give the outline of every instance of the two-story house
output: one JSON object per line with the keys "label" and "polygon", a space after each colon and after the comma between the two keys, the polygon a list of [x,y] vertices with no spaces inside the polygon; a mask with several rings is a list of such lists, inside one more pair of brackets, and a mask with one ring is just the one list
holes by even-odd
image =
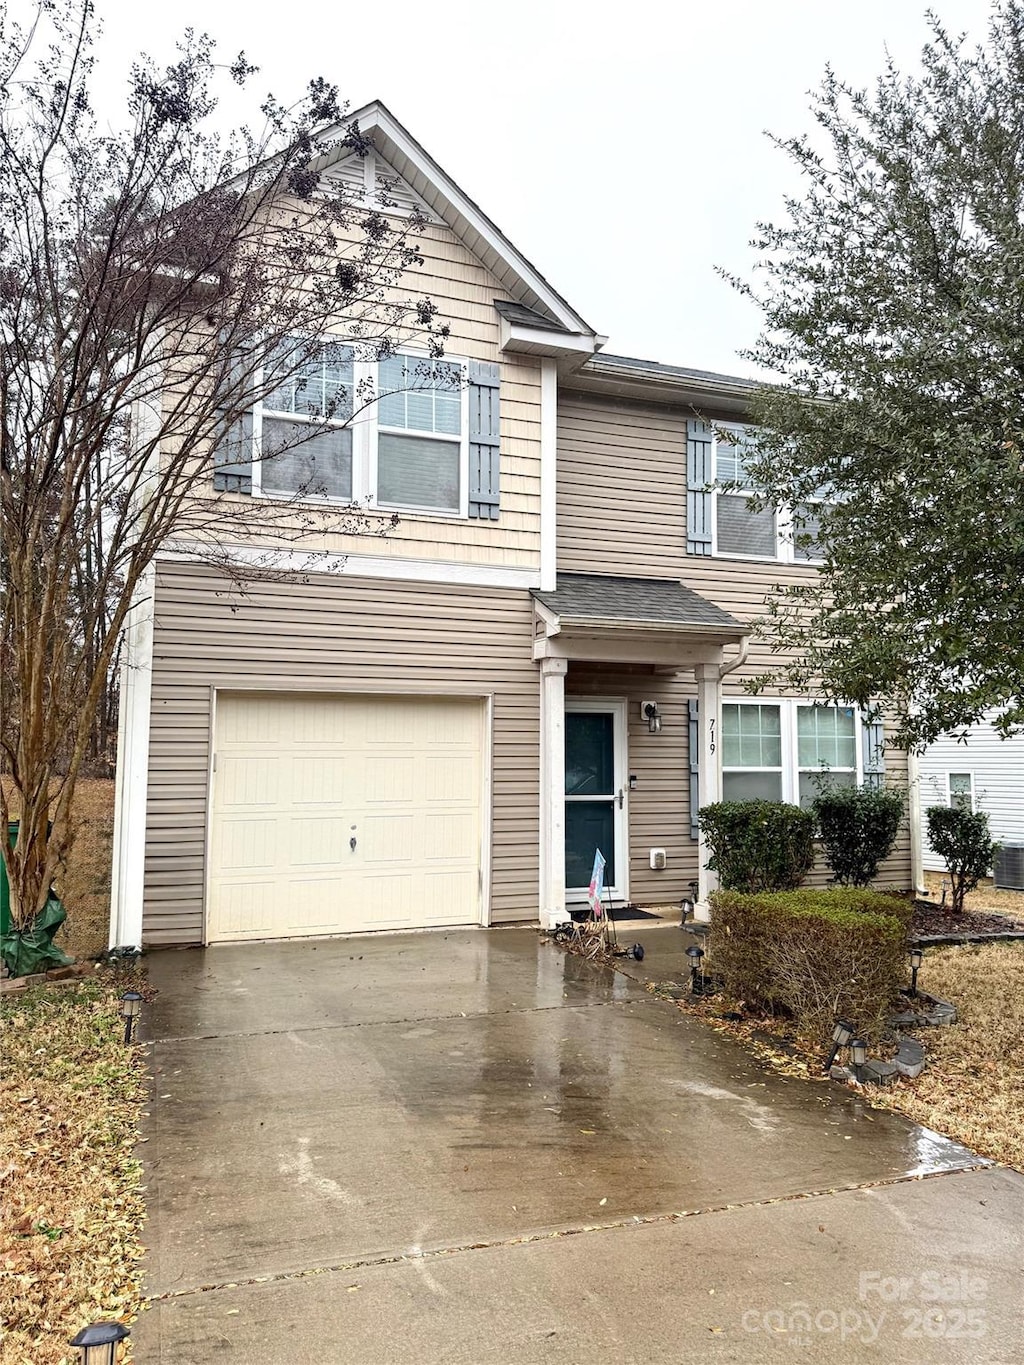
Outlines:
{"label": "two-story house", "polygon": [[[421,238],[425,284],[452,328],[444,362],[460,368],[461,385],[380,401],[338,439],[333,495],[400,522],[388,535],[351,535],[319,547],[333,557],[316,572],[256,583],[237,599],[219,571],[179,546],[164,553],[131,626],[122,696],[111,943],[168,945],[560,918],[584,892],[599,847],[613,893],[640,905],[676,903],[692,878],[708,889],[696,809],[722,796],[808,800],[824,767],[835,781],[906,780],[906,762],[854,708],[816,706],[814,697],[745,694],[743,680],[771,663],[750,641],[750,626],[776,582],[817,572],[794,545],[783,514],[753,513],[742,491],[712,492],[715,480],[743,483],[742,428],[752,385],[740,379],[606,354],[603,341],[380,103],[355,115],[375,147],[366,161],[336,173],[397,178],[396,200],[419,203],[430,221]],[[230,496],[260,501],[288,490],[288,464],[268,470],[257,462],[230,481]],[[909,846],[903,842],[885,868],[888,883],[910,885]],[[286,410],[254,411],[252,426],[289,420]]]}

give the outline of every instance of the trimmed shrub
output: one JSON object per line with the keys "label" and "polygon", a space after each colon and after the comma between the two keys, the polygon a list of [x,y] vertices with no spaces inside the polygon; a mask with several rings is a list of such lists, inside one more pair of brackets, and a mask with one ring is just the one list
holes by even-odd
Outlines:
{"label": "trimmed shrub", "polygon": [[720,884],[725,889],[749,892],[788,890],[799,886],[813,866],[815,858],[813,816],[797,806],[764,800],[713,803],[699,810],[699,823],[711,853],[707,867],[718,873]]}
{"label": "trimmed shrub", "polygon": [[897,792],[883,787],[864,786],[860,788],[830,788],[821,793],[811,804],[827,861],[834,874],[834,881],[840,885],[862,887],[869,885],[878,874],[879,866],[895,845],[904,809],[903,796]]}
{"label": "trimmed shrub", "polygon": [[933,851],[945,861],[949,873],[952,895],[952,914],[962,913],[965,895],[976,887],[981,879],[988,875],[1000,846],[991,836],[987,814],[954,807],[934,806],[926,810],[928,838]]}
{"label": "trimmed shrub", "polygon": [[906,974],[906,952],[912,904],[907,899],[851,888],[752,895],[726,891],[713,892],[709,962],[714,973],[722,978],[729,992],[750,1006],[790,1015],[801,1031],[826,1039],[837,1016],[849,1019],[864,1038],[874,1040],[882,1035]]}

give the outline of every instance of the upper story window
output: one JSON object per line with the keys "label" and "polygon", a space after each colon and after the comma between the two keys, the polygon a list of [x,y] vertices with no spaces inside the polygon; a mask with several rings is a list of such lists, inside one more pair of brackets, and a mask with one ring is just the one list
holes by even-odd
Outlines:
{"label": "upper story window", "polygon": [[406,506],[457,513],[461,510],[464,481],[465,420],[461,366],[447,361],[417,361],[399,354],[380,363],[380,395],[376,416],[376,500],[383,506]]}
{"label": "upper story window", "polygon": [[861,775],[856,709],[783,700],[767,703],[729,702],[722,705],[723,800],[761,799],[790,801],[807,809],[825,785],[856,786]]}
{"label": "upper story window", "polygon": [[287,343],[267,364],[281,366],[282,379],[254,409],[253,492],[269,496],[365,502],[370,507],[467,516],[468,440],[466,362],[451,357],[441,361],[402,352],[377,363],[362,362],[342,343],[328,341],[296,368],[290,363],[295,347]]}
{"label": "upper story window", "polygon": [[[256,407],[254,436],[261,454],[261,492],[291,496],[299,493],[348,501],[353,499],[353,431],[348,425],[353,413],[354,363],[352,350],[338,343],[327,343],[295,371],[283,375],[282,382]],[[289,371],[286,347],[267,363]],[[318,429],[304,437],[303,430],[314,426]]]}
{"label": "upper story window", "polygon": [[821,563],[820,522],[816,511],[817,497],[797,513],[792,508],[755,508],[756,491],[750,468],[750,440],[747,427],[732,423],[708,423],[694,418],[687,423],[687,536],[689,553],[788,563]]}

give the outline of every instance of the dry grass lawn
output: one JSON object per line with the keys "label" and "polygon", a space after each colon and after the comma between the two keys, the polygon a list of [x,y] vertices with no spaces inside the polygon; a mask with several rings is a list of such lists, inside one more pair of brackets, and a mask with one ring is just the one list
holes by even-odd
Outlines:
{"label": "dry grass lawn", "polygon": [[[965,908],[971,911],[982,912],[1005,913],[1024,920],[1024,892],[994,887],[992,879],[984,879],[975,890],[965,896]],[[937,872],[925,872],[925,883],[931,895],[931,899],[937,904],[941,901],[941,890],[944,874]],[[950,897],[947,891],[947,904]]]}
{"label": "dry grass lawn", "polygon": [[[929,1061],[924,1073],[915,1080],[901,1080],[889,1088],[865,1087],[862,1093],[872,1104],[898,1111],[986,1156],[1024,1171],[1024,942],[960,946],[927,950],[919,981],[921,989],[953,1003],[959,1012],[956,1026],[923,1029],[917,1035],[926,1047]],[[827,1043],[801,1035],[783,1019],[748,1016],[730,1021],[722,1016],[737,1005],[723,994],[704,999],[682,998],[675,1003],[717,1030],[728,1033],[775,1071],[817,1083],[830,1084],[821,1073]],[[659,995],[658,985],[648,987]]]}
{"label": "dry grass lawn", "polygon": [[928,1048],[929,1065],[918,1079],[872,1095],[872,1099],[995,1159],[1024,1170],[1024,943],[1013,943],[928,950],[919,980],[921,988],[957,1005],[958,1023],[951,1028],[931,1028],[918,1035]]}
{"label": "dry grass lawn", "polygon": [[56,943],[67,952],[79,958],[88,958],[104,952],[108,945],[109,905],[113,828],[114,781],[101,779],[83,779],[78,782],[71,810],[70,844],[64,863],[55,880],[55,888],[68,912],[68,918],[56,937]]}
{"label": "dry grass lawn", "polygon": [[130,978],[99,970],[94,978],[69,987],[46,986],[3,997],[1,1008],[3,1064],[0,1094],[5,1119],[0,1134],[0,1173],[4,1194],[0,1214],[0,1316],[6,1330],[0,1344],[1,1365],[54,1365],[79,1359],[66,1343],[84,1324],[105,1320],[132,1321],[141,1307],[139,1231],[144,1217],[140,1165],[134,1153],[145,1090],[145,1071],[139,1047],[125,1047],[117,1000]]}

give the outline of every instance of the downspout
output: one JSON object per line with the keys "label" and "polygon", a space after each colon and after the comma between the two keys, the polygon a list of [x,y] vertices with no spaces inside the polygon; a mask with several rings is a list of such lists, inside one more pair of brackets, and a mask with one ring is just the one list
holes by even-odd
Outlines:
{"label": "downspout", "polygon": [[726,665],[720,666],[720,678],[726,676],[740,667],[746,662],[749,652],[750,642],[751,636],[745,635],[740,639],[737,656],[733,661]]}
{"label": "downspout", "polygon": [[916,751],[908,750],[907,755],[908,789],[908,815],[910,830],[911,869],[913,890],[918,896],[925,893],[923,861],[923,842],[919,759]]}

